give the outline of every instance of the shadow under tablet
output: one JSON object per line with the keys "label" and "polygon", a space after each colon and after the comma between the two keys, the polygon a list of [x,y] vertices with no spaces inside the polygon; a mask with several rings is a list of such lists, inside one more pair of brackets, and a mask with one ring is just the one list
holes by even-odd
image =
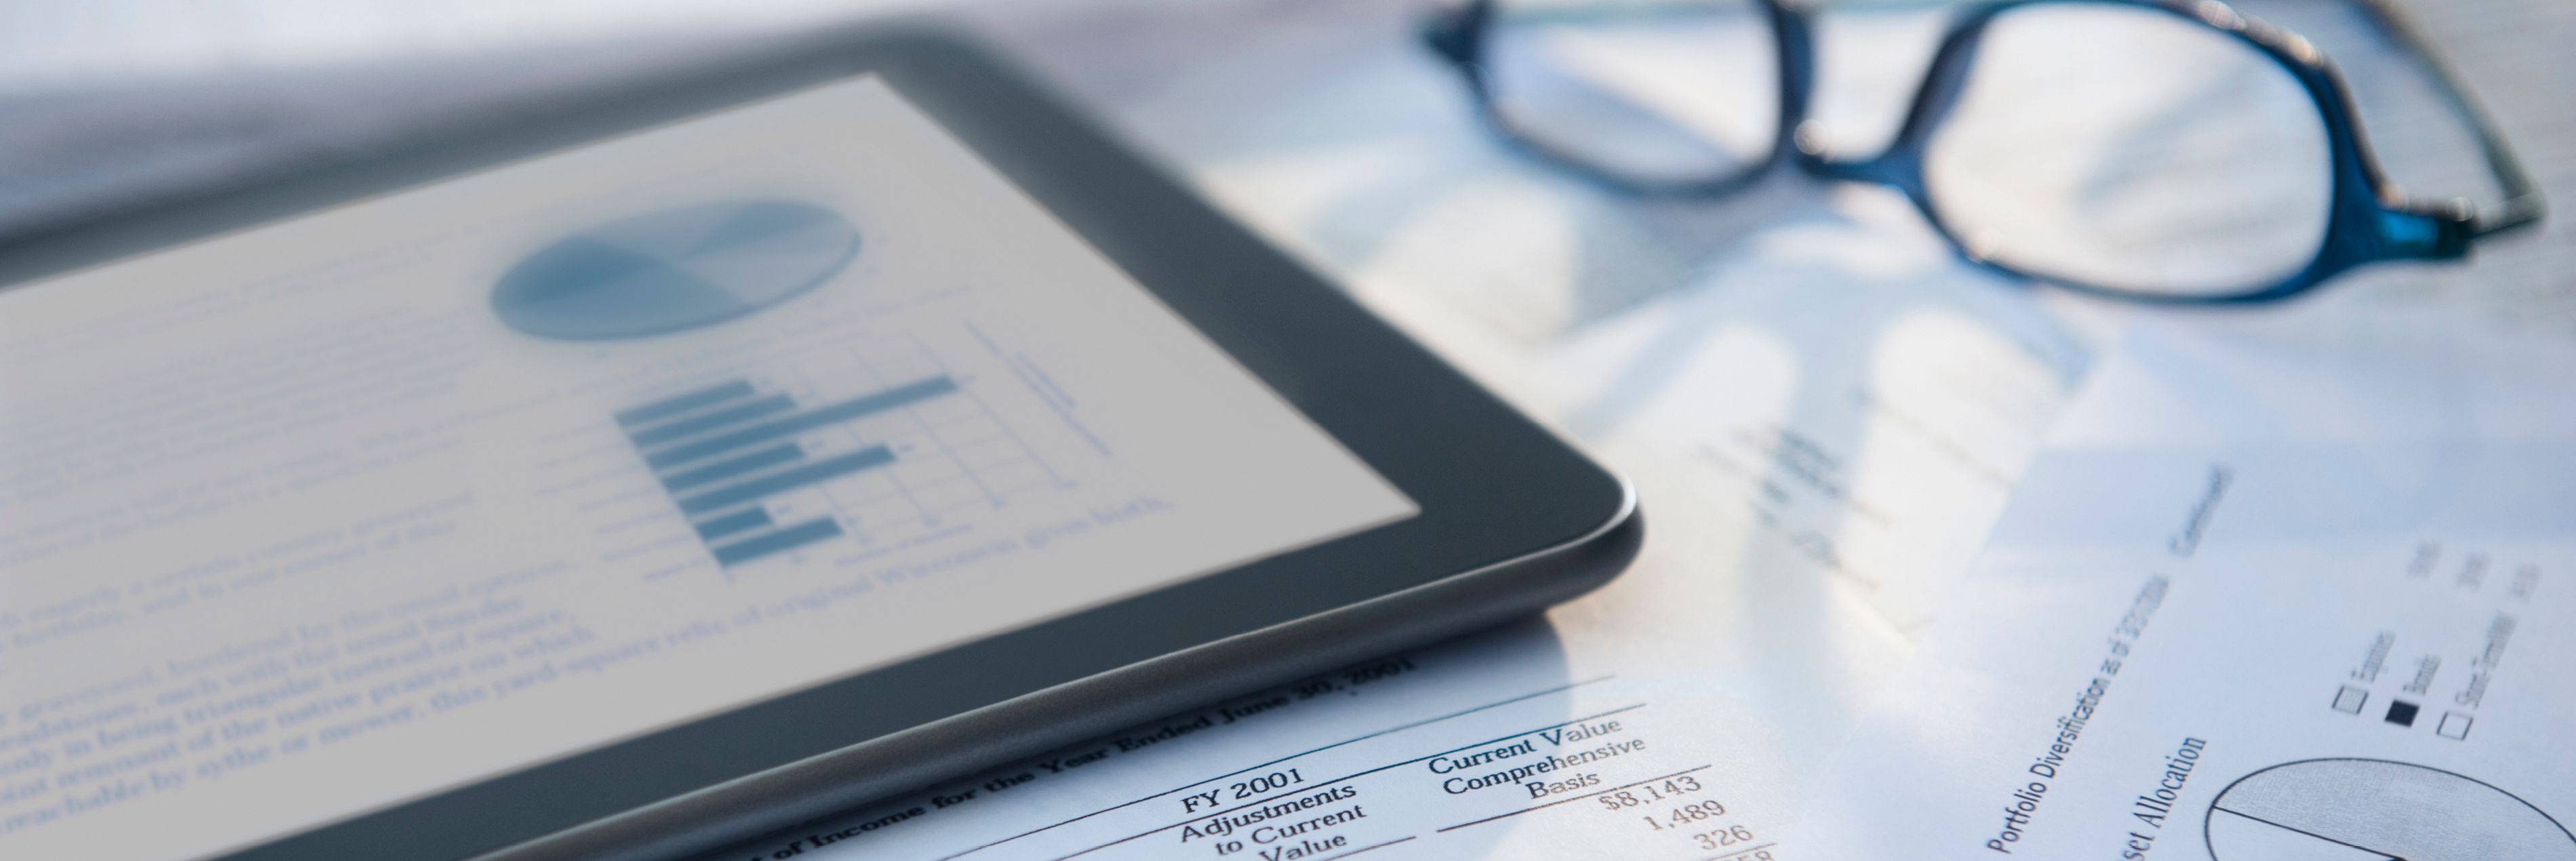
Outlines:
{"label": "shadow under tablet", "polygon": [[856,228],[835,212],[812,204],[774,200],[753,200],[698,205],[622,219],[582,231],[535,252],[503,274],[490,299],[496,316],[513,329],[540,337],[571,340],[609,340],[681,332],[738,318],[798,296],[830,280],[856,256],[861,242]]}

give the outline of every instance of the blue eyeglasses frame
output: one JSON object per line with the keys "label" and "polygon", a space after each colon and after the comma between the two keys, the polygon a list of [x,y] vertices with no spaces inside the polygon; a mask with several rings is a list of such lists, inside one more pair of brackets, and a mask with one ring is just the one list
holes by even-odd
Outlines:
{"label": "blue eyeglasses frame", "polygon": [[[2356,0],[2437,82],[2444,102],[2471,128],[2504,198],[2500,205],[2481,212],[2464,200],[2413,203],[2385,175],[2367,142],[2349,89],[2331,62],[2302,36],[2237,13],[2217,0],[2001,0],[1962,6],[1948,26],[1893,142],[1877,156],[1856,160],[1833,160],[1807,114],[1816,77],[1812,11],[1776,0],[1749,0],[1763,12],[1777,41],[1779,123],[1768,157],[1730,174],[1676,181],[1627,176],[1521,133],[1495,106],[1495,86],[1484,60],[1497,17],[1496,0],[1474,0],[1434,15],[1420,33],[1426,45],[1462,75],[1482,120],[1518,152],[1617,192],[1654,197],[1718,197],[1746,189],[1784,161],[1819,179],[1885,184],[1902,192],[1965,261],[1990,271],[2100,296],[2168,304],[2237,304],[2275,301],[2298,295],[2354,267],[2383,261],[2463,258],[2474,239],[2536,223],[2546,214],[2543,197],[2501,135],[2412,22],[2380,0]],[[2327,224],[2319,249],[2303,268],[2277,281],[2216,293],[2173,294],[2113,287],[2009,267],[1975,253],[1941,214],[1924,179],[1924,157],[1934,132],[1964,91],[1981,39],[1997,16],[2023,6],[2070,3],[2125,6],[2170,14],[2241,40],[2281,65],[2300,82],[2320,112],[2331,148],[2333,185]]]}

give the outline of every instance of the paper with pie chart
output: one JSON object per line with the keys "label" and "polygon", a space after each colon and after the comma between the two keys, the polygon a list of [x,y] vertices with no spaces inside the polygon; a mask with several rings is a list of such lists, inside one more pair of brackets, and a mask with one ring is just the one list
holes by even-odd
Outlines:
{"label": "paper with pie chart", "polygon": [[2166,328],[2142,328],[2103,369],[2028,475],[1950,611],[1841,757],[1797,834],[1813,859],[2119,858],[2125,861],[2454,861],[2576,858],[2576,518],[2576,414],[2548,392],[2576,373],[2576,354],[2502,332],[2465,347],[2401,321],[2377,324],[2363,336],[2298,345]]}
{"label": "paper with pie chart", "polygon": [[2280,764],[2238,779],[2215,797],[2206,820],[2209,850],[2222,861],[2262,859],[2407,859],[2411,861],[2466,861],[2495,858],[2564,861],[2576,858],[2576,841],[2558,821],[2509,792],[2461,775],[2419,765],[2368,759],[2322,759]]}

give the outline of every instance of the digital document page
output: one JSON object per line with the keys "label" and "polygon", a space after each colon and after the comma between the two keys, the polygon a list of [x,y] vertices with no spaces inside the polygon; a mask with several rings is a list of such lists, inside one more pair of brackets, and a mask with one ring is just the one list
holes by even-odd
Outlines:
{"label": "digital document page", "polygon": [[2151,327],[2131,336],[2043,453],[1926,647],[1880,701],[1794,836],[1818,858],[2427,859],[2576,858],[2576,783],[2567,779],[2576,715],[2572,678],[2576,499],[2576,413],[2558,393],[2576,369],[2576,353],[2499,334],[2423,339],[2420,327],[2394,325],[2289,343]]}
{"label": "digital document page", "polygon": [[0,293],[0,856],[63,857],[113,842],[120,857],[181,859],[243,845],[1413,515],[1415,505],[877,79],[837,83]]}

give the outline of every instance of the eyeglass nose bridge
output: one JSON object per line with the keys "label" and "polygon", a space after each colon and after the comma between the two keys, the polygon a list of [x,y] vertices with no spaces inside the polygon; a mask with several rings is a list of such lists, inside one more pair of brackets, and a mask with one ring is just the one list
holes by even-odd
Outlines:
{"label": "eyeglass nose bridge", "polygon": [[[1891,188],[1904,195],[1963,258],[1976,265],[2019,277],[2055,281],[2045,276],[2011,269],[1987,259],[1987,250],[1959,234],[1941,213],[1926,177],[1925,162],[1934,134],[1964,95],[1987,29],[2000,14],[2020,6],[2070,0],[2002,0],[1963,7],[1949,24],[1907,106],[1897,133],[1880,152],[1860,159],[1835,159],[1828,129],[1801,114],[1789,143],[1795,163],[1808,175],[1824,180],[1868,184]],[[1805,9],[1784,6],[1777,0],[1759,0],[1798,21],[1801,50],[1813,55]],[[1811,76],[1801,79],[1801,86],[1813,87]],[[2088,285],[2066,284],[2077,289],[2088,289]]]}
{"label": "eyeglass nose bridge", "polygon": [[1418,34],[1426,47],[1458,68],[1470,71],[1467,77],[1471,86],[1482,94],[1485,89],[1482,57],[1485,31],[1493,11],[1493,0],[1477,0],[1473,2],[1437,10],[1423,21]]}

